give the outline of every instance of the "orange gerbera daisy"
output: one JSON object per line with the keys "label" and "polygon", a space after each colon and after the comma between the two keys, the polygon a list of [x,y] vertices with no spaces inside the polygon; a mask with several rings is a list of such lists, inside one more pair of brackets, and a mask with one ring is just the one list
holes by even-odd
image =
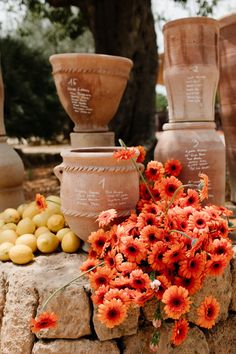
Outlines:
{"label": "orange gerbera daisy", "polygon": [[121,266],[123,259],[123,257],[121,253],[115,253],[117,252],[113,249],[107,253],[105,257],[104,255],[104,260],[106,265],[111,268],[115,268],[119,267],[120,264]]}
{"label": "orange gerbera daisy", "polygon": [[124,304],[128,304],[130,301],[129,293],[125,289],[119,290],[121,289],[111,289],[105,294],[104,299],[110,301],[114,299],[118,299]]}
{"label": "orange gerbera daisy", "polygon": [[111,280],[114,279],[114,278],[116,274],[117,273],[115,269],[110,269],[109,267],[105,266],[103,267],[99,267],[96,272],[92,273],[89,274],[89,277],[92,288],[94,288],[96,291],[100,286],[105,285],[109,285]]}
{"label": "orange gerbera daisy", "polygon": [[169,317],[175,319],[179,319],[182,315],[190,310],[190,306],[191,302],[188,296],[188,290],[180,286],[173,285],[166,290],[163,295],[162,300],[165,304],[164,310],[168,316]]}
{"label": "orange gerbera daisy", "polygon": [[198,319],[197,324],[202,327],[210,329],[215,323],[220,311],[220,306],[218,302],[214,297],[210,296],[204,299],[204,300],[200,305],[197,311]]}
{"label": "orange gerbera daisy", "polygon": [[106,226],[117,217],[117,211],[114,209],[108,209],[110,210],[103,211],[101,212],[96,220],[99,224],[99,227],[102,227]]}
{"label": "orange gerbera daisy", "polygon": [[205,256],[202,254],[198,253],[198,254],[191,256],[180,262],[179,274],[184,277],[189,278],[193,277],[193,276],[197,277],[200,276],[204,269],[205,268],[206,260]]}
{"label": "orange gerbera daisy", "polygon": [[199,206],[200,202],[199,195],[197,191],[192,189],[188,189],[187,191],[187,195],[183,198],[181,198],[180,202],[180,206],[183,207],[191,206],[195,207]]}
{"label": "orange gerbera daisy", "polygon": [[99,231],[93,232],[91,233],[88,239],[88,242],[91,243],[91,247],[99,254],[101,254],[102,251],[104,246],[108,239],[108,234],[102,229],[97,230]]}
{"label": "orange gerbera daisy", "polygon": [[193,232],[198,234],[199,233],[208,232],[209,230],[208,223],[210,219],[210,217],[208,213],[203,211],[196,211],[191,215],[190,215],[188,220],[189,230],[190,228]]}
{"label": "orange gerbera daisy", "polygon": [[146,203],[142,209],[142,212],[145,213],[149,213],[157,215],[160,214],[160,210],[158,206],[156,205],[158,204],[155,204],[151,202],[152,203]]}
{"label": "orange gerbera daisy", "polygon": [[211,247],[211,251],[213,254],[220,255],[224,255],[224,256],[227,260],[228,261],[232,258],[233,254],[232,246],[230,241],[226,239],[222,238],[224,239],[215,239],[212,244]]}
{"label": "orange gerbera daisy", "polygon": [[102,304],[104,300],[104,296],[106,295],[109,290],[110,289],[108,285],[103,285],[99,287],[91,297],[94,304],[98,305]]}
{"label": "orange gerbera daisy", "polygon": [[126,317],[127,315],[127,306],[123,304],[121,300],[117,299],[113,299],[109,301],[105,300],[103,304],[99,305],[98,310],[98,317],[101,322],[105,324],[108,328],[112,328],[122,323]]}
{"label": "orange gerbera daisy", "polygon": [[136,295],[133,300],[134,300],[135,303],[140,306],[144,306],[144,304],[154,296],[154,290],[150,289],[149,289],[145,292],[141,293],[137,291]]}
{"label": "orange gerbera daisy", "polygon": [[[161,197],[165,200],[171,200],[173,196],[176,191],[182,184],[180,180],[173,176],[169,177],[168,177],[162,180],[160,184],[159,183],[160,193]],[[183,194],[183,190],[181,188],[177,193],[175,197],[177,198],[181,196]]]}
{"label": "orange gerbera daisy", "polygon": [[190,295],[192,295],[198,291],[201,288],[202,284],[202,278],[200,277],[196,277],[192,276],[188,278],[177,277],[175,283],[176,285],[181,286],[187,289]]}
{"label": "orange gerbera daisy", "polygon": [[139,152],[139,155],[137,159],[137,163],[142,163],[145,159],[146,155],[146,151],[144,147],[140,145],[139,146],[135,146],[135,150],[136,148]]}
{"label": "orange gerbera daisy", "polygon": [[163,243],[165,242],[159,241],[155,243],[149,255],[148,256],[148,262],[152,268],[153,270],[157,270],[159,271],[163,270],[166,266],[163,262],[163,256],[164,254],[167,250],[167,245]]}
{"label": "orange gerbera daisy", "polygon": [[43,211],[47,208],[47,204],[46,200],[44,196],[38,193],[37,193],[35,197],[35,202],[38,208],[42,211]]}
{"label": "orange gerbera daisy", "polygon": [[58,317],[54,312],[48,313],[50,312],[43,312],[37,317],[33,319],[32,318],[30,322],[31,326],[31,331],[34,333],[36,333],[40,331],[41,329],[54,328],[57,326],[58,318]]}
{"label": "orange gerbera daisy", "polygon": [[136,262],[137,264],[139,263],[146,258],[146,249],[145,244],[141,241],[137,239],[134,239],[132,236],[122,237],[122,242],[121,249],[124,255],[130,263],[131,262]]}
{"label": "orange gerbera daisy", "polygon": [[150,161],[147,165],[147,167],[145,173],[148,179],[154,181],[156,181],[163,177],[164,173],[164,168],[162,163],[157,161]]}
{"label": "orange gerbera daisy", "polygon": [[229,236],[228,235],[229,230],[226,220],[221,219],[218,224],[217,230],[220,235],[220,236],[225,237]]}
{"label": "orange gerbera daisy", "polygon": [[206,268],[207,274],[208,274],[212,276],[217,276],[222,274],[227,266],[228,263],[227,260],[224,255],[211,255],[211,258],[208,262],[207,260]]}
{"label": "orange gerbera daisy", "polygon": [[[99,260],[94,258],[88,258],[82,265],[80,268],[81,271],[84,272],[88,271],[89,270],[99,264]],[[95,271],[96,271],[96,269],[92,270]],[[87,275],[89,275],[88,273]]]}
{"label": "orange gerbera daisy", "polygon": [[137,268],[137,264],[134,262],[123,262],[117,267],[118,271],[122,273],[122,275],[126,276],[130,274],[131,272]]}
{"label": "orange gerbera daisy", "polygon": [[169,249],[164,253],[163,258],[163,262],[169,265],[171,265],[178,262],[182,259],[184,258],[184,254],[185,248],[183,244],[181,243],[177,244],[171,245],[170,249]]}
{"label": "orange gerbera daisy", "polygon": [[120,160],[130,160],[130,159],[135,157],[137,153],[137,151],[136,150],[132,148],[127,149],[123,148],[125,149],[120,149],[116,151],[113,153],[113,157],[119,161]]}
{"label": "orange gerbera daisy", "polygon": [[177,321],[175,321],[172,334],[171,341],[175,346],[179,345],[185,340],[189,330],[189,324],[187,320],[183,318],[182,318]]}
{"label": "orange gerbera daisy", "polygon": [[140,230],[141,229],[148,225],[157,225],[157,220],[156,215],[155,215],[151,213],[142,213],[144,212],[140,213],[137,219],[137,226]]}
{"label": "orange gerbera daisy", "polygon": [[172,159],[168,159],[164,166],[165,168],[165,172],[170,175],[177,177],[180,173],[182,169],[182,166],[179,160]]}
{"label": "orange gerbera daisy", "polygon": [[140,269],[135,269],[137,270],[133,270],[130,275],[131,285],[134,289],[142,291],[143,290],[147,289],[150,285],[150,280],[149,276]]}
{"label": "orange gerbera daisy", "polygon": [[199,193],[200,201],[204,201],[203,200],[208,198],[208,187],[209,179],[207,175],[202,173],[200,173],[199,176],[200,180]]}
{"label": "orange gerbera daisy", "polygon": [[151,246],[163,238],[164,234],[164,233],[163,229],[161,229],[154,225],[147,225],[141,230],[140,234],[140,238],[146,245]]}

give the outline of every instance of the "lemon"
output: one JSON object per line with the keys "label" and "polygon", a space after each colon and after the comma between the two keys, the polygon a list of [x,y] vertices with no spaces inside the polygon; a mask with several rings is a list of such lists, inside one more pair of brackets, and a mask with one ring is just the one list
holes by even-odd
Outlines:
{"label": "lemon", "polygon": [[1,231],[0,232],[0,244],[4,243],[5,242],[10,242],[14,244],[15,244],[16,238],[17,240],[17,235],[15,231],[13,230],[3,230]]}
{"label": "lemon", "polygon": [[18,223],[21,218],[20,214],[19,213],[16,209],[12,208],[8,208],[4,210],[3,215],[3,219],[5,223]]}
{"label": "lemon", "polygon": [[64,252],[71,253],[75,252],[79,249],[81,242],[79,238],[71,231],[68,231],[64,236],[61,242],[61,247]]}
{"label": "lemon", "polygon": [[29,203],[24,203],[18,206],[17,210],[19,213],[22,218],[22,215],[24,211],[29,205]]}
{"label": "lemon", "polygon": [[49,204],[51,203],[61,205],[61,198],[58,196],[54,195],[50,195],[46,198],[46,202]]}
{"label": "lemon", "polygon": [[11,261],[17,264],[24,264],[28,263],[33,260],[33,254],[32,250],[29,246],[21,244],[19,244],[10,248],[9,253],[9,257]]}
{"label": "lemon", "polygon": [[3,230],[16,230],[16,224],[14,223],[6,223],[8,224],[4,224],[1,228]]}
{"label": "lemon", "polygon": [[57,230],[56,236],[59,240],[61,242],[64,236],[67,232],[71,231],[70,228],[64,228],[60,229],[58,232]]}
{"label": "lemon", "polygon": [[34,222],[28,217],[26,217],[19,221],[16,228],[16,233],[19,235],[30,233],[34,233],[36,227],[35,226]]}
{"label": "lemon", "polygon": [[50,232],[50,231],[46,226],[42,226],[38,228],[37,228],[34,234],[37,239],[39,235],[46,232]]}
{"label": "lemon", "polygon": [[4,219],[4,215],[2,211],[0,214],[0,220],[3,220]]}
{"label": "lemon", "polygon": [[32,219],[37,227],[46,226],[48,220],[51,215],[48,211],[44,211],[34,216],[33,219]]}
{"label": "lemon", "polygon": [[29,246],[32,250],[32,252],[35,252],[37,249],[37,240],[35,236],[36,235],[30,234],[24,234],[20,236],[19,236],[16,241],[15,244],[21,244]]}
{"label": "lemon", "polygon": [[49,232],[45,232],[38,236],[37,241],[37,246],[39,250],[43,253],[50,253],[54,252],[57,248],[59,244],[59,241],[57,237],[53,233]]}
{"label": "lemon", "polygon": [[64,227],[65,219],[64,221],[64,216],[59,214],[53,214],[55,215],[50,216],[47,222],[47,226],[51,231],[56,232]]}
{"label": "lemon", "polygon": [[26,207],[22,214],[22,218],[24,218],[28,217],[32,219],[35,215],[40,213],[40,209],[39,208],[36,204],[35,202],[31,203],[30,204],[30,205]]}
{"label": "lemon", "polygon": [[14,245],[13,243],[9,242],[5,242],[0,245],[0,259],[1,261],[5,261],[10,260],[9,255],[9,251]]}
{"label": "lemon", "polygon": [[6,225],[5,224],[3,219],[0,219],[0,227],[2,230],[2,226]]}
{"label": "lemon", "polygon": [[60,197],[53,195],[51,195],[46,198],[47,206],[47,207],[46,211],[48,211],[52,214],[62,214],[61,209],[61,201]]}

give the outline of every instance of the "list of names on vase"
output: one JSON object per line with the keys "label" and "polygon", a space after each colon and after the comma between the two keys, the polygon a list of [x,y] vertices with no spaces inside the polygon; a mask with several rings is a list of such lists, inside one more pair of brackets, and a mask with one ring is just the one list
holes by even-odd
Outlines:
{"label": "list of names on vase", "polygon": [[110,208],[114,208],[114,206],[119,207],[121,207],[127,205],[128,199],[128,194],[122,191],[112,190],[106,190],[105,192],[106,194],[108,206]]}
{"label": "list of names on vase", "polygon": [[197,148],[189,150],[187,150],[185,152],[185,158],[187,162],[187,167],[192,171],[197,171],[202,172],[208,170],[210,167],[206,158],[207,156],[207,149]]}
{"label": "list of names on vase", "polygon": [[79,113],[90,115],[92,113],[93,109],[89,107],[88,103],[92,96],[89,90],[84,88],[78,87],[77,84],[77,79],[69,79],[67,89],[69,93],[72,105],[74,112]]}
{"label": "list of names on vase", "polygon": [[202,103],[202,94],[204,81],[206,78],[206,76],[202,75],[191,75],[186,78],[185,84],[186,98],[187,102],[192,103]]}
{"label": "list of names on vase", "polygon": [[128,202],[128,194],[125,192],[118,190],[105,190],[101,192],[99,191],[94,191],[90,190],[88,191],[76,188],[75,191],[75,197],[77,205],[81,207],[88,207],[88,205],[96,208],[100,208],[101,206],[101,200],[104,199],[104,195],[105,195],[105,199],[106,203],[107,203],[106,208],[113,208],[126,206]]}

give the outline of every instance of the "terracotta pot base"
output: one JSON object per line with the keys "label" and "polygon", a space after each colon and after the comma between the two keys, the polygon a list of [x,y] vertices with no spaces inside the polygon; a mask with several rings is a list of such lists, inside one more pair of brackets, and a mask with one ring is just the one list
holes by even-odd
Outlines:
{"label": "terracotta pot base", "polygon": [[114,146],[115,144],[115,136],[113,132],[91,132],[77,133],[71,132],[70,137],[72,147],[76,148],[83,147],[88,147],[95,146],[93,147],[104,146]]}

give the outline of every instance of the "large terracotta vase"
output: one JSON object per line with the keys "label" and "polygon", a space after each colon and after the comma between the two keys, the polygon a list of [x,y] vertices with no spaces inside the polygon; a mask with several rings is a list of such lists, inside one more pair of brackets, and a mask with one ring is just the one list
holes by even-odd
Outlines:
{"label": "large terracotta vase", "polygon": [[213,19],[202,17],[194,17],[181,19],[169,22],[164,27],[164,45],[165,49],[164,56],[164,80],[167,91],[168,104],[169,110],[169,122],[190,121],[214,121],[214,104],[219,76],[219,54],[218,56],[219,25],[217,21]]}
{"label": "large terracotta vase", "polygon": [[61,190],[60,190],[62,205],[62,210],[69,226],[85,243],[90,233],[98,229],[98,223],[96,220],[100,212],[110,209],[116,209],[118,217],[123,217],[128,215],[134,210],[139,197],[139,175],[134,166],[131,160],[125,160],[117,161],[113,156],[114,151],[119,150],[119,147],[100,147],[96,148],[83,148],[71,150],[66,150],[61,153],[63,160],[62,164],[54,168],[55,173],[61,182]]}
{"label": "large terracotta vase", "polygon": [[[68,53],[66,54],[60,54],[52,55],[49,59],[53,68],[53,73],[58,95],[63,106],[69,116],[75,124],[74,132],[71,137],[72,142],[72,146],[78,145],[83,146],[87,140],[88,146],[103,146],[105,141],[101,141],[101,137],[106,137],[108,132],[108,124],[115,114],[117,110],[126,86],[130,71],[133,65],[132,61],[127,58],[115,56],[96,54],[86,54]],[[107,145],[114,145],[114,134],[110,132],[107,139],[112,139]],[[82,142],[74,141],[78,135]],[[92,135],[95,140],[88,141]],[[96,136],[91,133],[98,133]]]}
{"label": "large terracotta vase", "polygon": [[183,171],[180,177],[185,183],[199,180],[198,173],[203,172],[209,176],[210,184],[209,202],[222,205],[225,201],[225,149],[223,143],[215,129],[214,116],[214,104],[219,75],[218,53],[219,45],[219,25],[217,21],[209,18],[196,17],[171,21],[164,26],[164,42],[165,46],[164,57],[164,79],[167,90],[167,94],[169,110],[169,124],[164,124],[164,130],[154,152],[155,159],[163,162],[172,158],[179,159],[183,166]]}
{"label": "large terracotta vase", "polygon": [[225,136],[226,148],[227,164],[229,172],[229,178],[231,193],[231,201],[236,203],[236,34],[236,14],[233,14],[220,20],[220,80],[219,85],[221,112],[221,120]]}
{"label": "large terracotta vase", "polygon": [[23,190],[24,171],[24,167],[22,162],[19,156],[13,148],[7,144],[7,138],[5,130],[4,121],[3,104],[4,106],[4,90],[1,71],[0,67],[0,212],[9,207],[16,207],[25,201]]}
{"label": "large terracotta vase", "polygon": [[179,159],[183,165],[183,169],[179,177],[183,183],[195,183],[197,187],[199,181],[199,173],[204,173],[208,175],[210,181],[209,188],[209,194],[208,203],[223,205],[225,201],[225,149],[221,139],[215,128],[215,123],[211,122],[182,122],[180,123],[170,123],[164,125],[164,131],[159,140],[156,154],[158,160],[164,163],[169,159]]}

